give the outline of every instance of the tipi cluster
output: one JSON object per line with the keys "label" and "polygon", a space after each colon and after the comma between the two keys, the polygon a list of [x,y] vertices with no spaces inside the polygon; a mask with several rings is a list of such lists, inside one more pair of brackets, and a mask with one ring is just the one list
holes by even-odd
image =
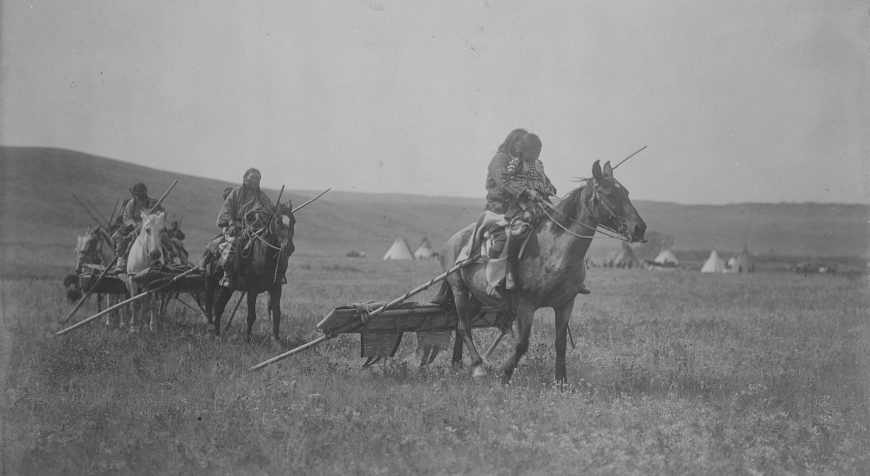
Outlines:
{"label": "tipi cluster", "polygon": [[438,253],[434,251],[428,239],[424,237],[416,251],[412,252],[407,240],[401,236],[395,239],[392,245],[383,257],[384,260],[425,260],[438,258]]}

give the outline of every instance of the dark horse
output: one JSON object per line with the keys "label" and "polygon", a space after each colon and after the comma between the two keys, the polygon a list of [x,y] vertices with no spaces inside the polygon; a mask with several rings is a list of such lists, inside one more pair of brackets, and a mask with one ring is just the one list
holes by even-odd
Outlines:
{"label": "dark horse", "polygon": [[[504,383],[509,381],[516,366],[528,348],[534,312],[537,308],[550,307],[555,310],[556,346],[555,379],[561,382],[566,380],[565,358],[568,323],[574,307],[574,302],[586,274],[584,258],[596,229],[602,227],[630,242],[643,241],[646,225],[630,202],[627,190],[615,179],[609,161],[602,170],[597,160],[592,169],[593,177],[546,211],[548,216],[537,224],[517,265],[518,284],[513,291],[514,315],[519,333],[515,351],[502,367]],[[453,363],[461,362],[463,344],[468,347],[474,376],[483,376],[487,373],[472,338],[471,319],[484,306],[492,308],[505,307],[504,303],[487,295],[485,269],[483,263],[474,263],[463,267],[459,273],[451,274],[441,287],[441,302],[449,302],[451,295],[458,315],[457,335],[454,344]],[[472,234],[472,226],[456,234],[446,242],[442,254],[442,266],[446,269],[453,266],[462,248]]]}
{"label": "dark horse", "polygon": [[279,327],[281,316],[280,302],[289,258],[295,250],[293,240],[295,221],[290,202],[278,205],[272,213],[256,209],[248,213],[244,220],[244,231],[240,247],[239,270],[232,289],[220,286],[215,276],[214,262],[207,265],[205,298],[207,318],[213,323],[215,335],[220,335],[221,328],[220,323],[221,317],[232,294],[236,291],[246,292],[247,297],[247,322],[246,339],[250,342],[252,338],[252,330],[256,317],[256,299],[259,293],[269,292],[269,303],[268,308],[272,318],[272,334],[273,342],[280,343]]}

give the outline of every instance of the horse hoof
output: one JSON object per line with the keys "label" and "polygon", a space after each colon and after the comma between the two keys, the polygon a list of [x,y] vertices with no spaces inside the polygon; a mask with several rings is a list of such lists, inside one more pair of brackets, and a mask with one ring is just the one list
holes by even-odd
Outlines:
{"label": "horse hoof", "polygon": [[138,328],[134,326],[130,326],[128,330],[128,332],[132,334],[136,334],[139,333],[139,329]]}
{"label": "horse hoof", "polygon": [[472,375],[475,378],[480,378],[485,377],[488,375],[488,371],[482,366],[484,365],[479,365],[474,368]]}
{"label": "horse hoof", "polygon": [[149,326],[149,332],[153,333],[157,332],[157,330],[156,326]]}

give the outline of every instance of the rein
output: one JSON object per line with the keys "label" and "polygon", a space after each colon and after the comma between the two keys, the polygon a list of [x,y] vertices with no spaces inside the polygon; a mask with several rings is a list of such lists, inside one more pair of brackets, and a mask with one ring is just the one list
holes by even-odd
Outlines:
{"label": "rein", "polygon": [[[258,229],[255,229],[252,223],[248,223],[246,227],[245,234],[258,242],[267,248],[278,252],[275,258],[275,270],[273,279],[273,283],[278,281],[278,272],[281,256],[285,246],[276,246],[268,242],[265,237],[267,230],[270,235],[275,236],[278,234],[274,229],[275,219],[280,216],[280,210],[276,209],[275,213],[271,215],[266,225]],[[246,257],[253,251],[249,251],[248,255],[241,254]]]}
{"label": "rein", "polygon": [[[578,234],[570,230],[545,209],[547,207],[557,214],[561,212],[553,205],[545,201],[541,202],[545,207],[541,207],[542,212],[555,224],[565,232],[577,238],[587,238],[591,239],[600,238],[604,238],[615,239],[621,241],[627,241],[624,237],[620,236],[618,231],[604,225],[591,226],[569,217],[563,217],[572,223],[579,225],[592,230],[593,235],[584,235]],[[593,199],[595,203],[601,202],[608,212],[613,215],[612,211],[606,204],[602,202],[598,196],[597,189],[593,189],[594,196]],[[594,216],[593,211],[588,208],[585,203],[581,199],[581,205],[584,210],[588,212],[590,216]],[[602,236],[595,236],[595,231],[598,231]],[[616,236],[609,233],[616,233]]]}

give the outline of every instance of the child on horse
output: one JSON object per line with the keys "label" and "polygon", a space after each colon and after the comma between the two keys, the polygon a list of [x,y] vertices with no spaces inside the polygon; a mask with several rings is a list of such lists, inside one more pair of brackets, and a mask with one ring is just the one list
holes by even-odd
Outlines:
{"label": "child on horse", "polygon": [[[538,136],[523,129],[514,129],[505,139],[490,162],[486,182],[487,197],[486,210],[503,216],[502,224],[489,231],[491,243],[488,253],[489,259],[508,259],[506,278],[509,282],[506,288],[512,288],[512,261],[516,258],[506,256],[511,251],[505,247],[509,233],[514,237],[523,238],[536,225],[538,218],[537,208],[542,201],[550,202],[551,197],[555,196],[556,189],[544,172],[544,168],[540,158],[542,143]],[[488,283],[487,292],[491,297],[502,298],[498,288],[503,281],[499,276],[496,281]]]}

